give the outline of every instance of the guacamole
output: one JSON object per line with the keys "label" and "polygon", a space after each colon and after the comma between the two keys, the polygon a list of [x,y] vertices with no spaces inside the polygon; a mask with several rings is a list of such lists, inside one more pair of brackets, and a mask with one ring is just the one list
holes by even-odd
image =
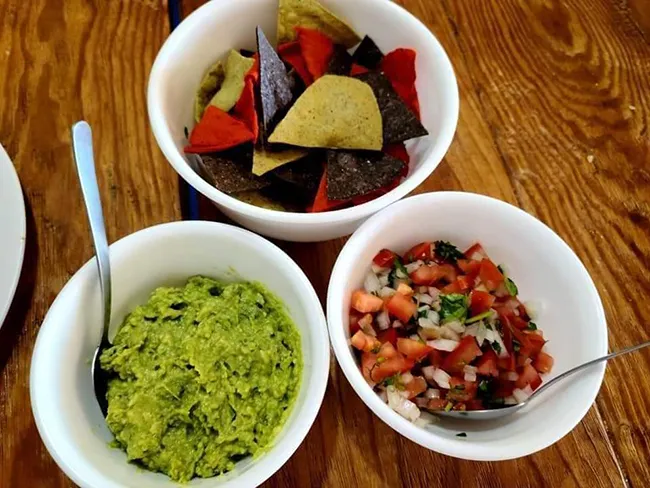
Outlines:
{"label": "guacamole", "polygon": [[113,346],[103,352],[100,359],[102,369],[114,376],[109,380],[107,393],[108,407],[107,424],[114,435],[116,445],[125,450],[129,459],[151,470],[165,473],[174,480],[184,482],[196,477],[211,477],[232,469],[237,461],[247,456],[260,454],[268,447],[285,422],[299,389],[302,367],[300,336],[281,301],[258,283],[226,283],[203,277],[193,277],[182,287],[165,287],[156,289],[146,304],[135,309],[125,320],[114,339]]}

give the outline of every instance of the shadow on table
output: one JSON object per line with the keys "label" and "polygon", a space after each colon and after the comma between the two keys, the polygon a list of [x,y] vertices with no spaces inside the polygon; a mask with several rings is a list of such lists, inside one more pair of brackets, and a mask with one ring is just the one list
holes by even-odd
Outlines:
{"label": "shadow on table", "polygon": [[26,245],[22,271],[12,304],[0,330],[0,371],[3,370],[20,335],[26,322],[27,315],[31,305],[35,286],[38,262],[38,249],[35,223],[31,205],[24,196],[26,212]]}

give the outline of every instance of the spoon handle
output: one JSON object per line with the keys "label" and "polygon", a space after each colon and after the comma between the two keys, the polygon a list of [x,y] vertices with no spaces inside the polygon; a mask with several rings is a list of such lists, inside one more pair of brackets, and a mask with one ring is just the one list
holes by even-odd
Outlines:
{"label": "spoon handle", "polygon": [[528,400],[538,396],[542,392],[553,385],[561,381],[567,377],[584,370],[596,364],[607,361],[616,357],[631,353],[643,348],[650,346],[650,341],[649,341],[633,346],[627,348],[590,361],[580,365],[565,372],[545,383],[530,396]]}
{"label": "spoon handle", "polygon": [[72,126],[72,138],[74,157],[92,235],[96,256],[104,307],[102,342],[108,342],[108,336],[111,308],[111,282],[109,252],[99,190],[97,182],[93,152],[92,132],[88,122],[80,121]]}

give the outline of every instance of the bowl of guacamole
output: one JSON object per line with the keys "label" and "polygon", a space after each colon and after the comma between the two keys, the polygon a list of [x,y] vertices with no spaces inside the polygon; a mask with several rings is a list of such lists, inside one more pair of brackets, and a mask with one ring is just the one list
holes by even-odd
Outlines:
{"label": "bowl of guacamole", "polygon": [[246,230],[215,222],[185,221],[154,226],[126,237],[110,246],[113,297],[109,347],[102,351],[99,362],[108,376],[108,413],[105,419],[95,398],[91,378],[92,357],[101,335],[102,307],[96,264],[91,258],[67,283],[57,297],[40,327],[34,350],[30,374],[30,393],[33,414],[42,440],[57,464],[76,485],[90,488],[257,487],[275,473],[299,447],[314,422],[323,399],[329,375],[330,351],[324,312],[313,287],[299,266],[274,244]]}

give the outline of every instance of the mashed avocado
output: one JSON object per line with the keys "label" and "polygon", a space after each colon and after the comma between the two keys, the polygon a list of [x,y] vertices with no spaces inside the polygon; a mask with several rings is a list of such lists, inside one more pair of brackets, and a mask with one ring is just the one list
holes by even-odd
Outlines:
{"label": "mashed avocado", "polygon": [[115,437],[117,445],[125,450],[130,461],[138,462],[150,470],[163,472],[175,480],[185,482],[196,476],[209,477],[231,470],[240,458],[261,453],[270,444],[285,422],[299,389],[302,367],[300,335],[278,299],[258,283],[225,283],[203,277],[192,277],[184,287],[156,289],[146,304],[135,309],[125,320],[115,338],[113,346],[101,354],[101,368],[115,376],[108,383],[108,425]]}

